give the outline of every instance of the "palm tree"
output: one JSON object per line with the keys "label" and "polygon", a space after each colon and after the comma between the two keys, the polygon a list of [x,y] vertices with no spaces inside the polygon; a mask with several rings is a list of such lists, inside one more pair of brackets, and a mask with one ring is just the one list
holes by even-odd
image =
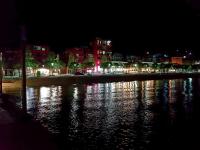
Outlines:
{"label": "palm tree", "polygon": [[[25,61],[26,69],[29,69],[27,70],[32,69],[33,71],[35,77],[35,69],[37,69],[39,65],[37,61],[33,58],[32,53],[29,51],[26,52],[26,57]],[[17,65],[14,67],[18,68],[20,66]]]}
{"label": "palm tree", "polygon": [[82,67],[85,71],[85,73],[87,69],[89,69],[93,70],[95,65],[93,57],[89,57],[85,58],[85,60],[83,62]]}
{"label": "palm tree", "polygon": [[52,76],[53,74],[54,69],[59,72],[57,73],[61,72],[58,70],[65,66],[65,64],[60,60],[58,55],[56,56],[57,55],[53,52],[50,52],[48,55],[47,60],[46,58],[45,65],[51,70]]}
{"label": "palm tree", "polygon": [[153,63],[152,66],[152,70],[153,68],[155,73],[158,68],[158,64],[157,63]]}
{"label": "palm tree", "polygon": [[143,65],[142,63],[138,62],[136,66],[138,72],[141,72]]}
{"label": "palm tree", "polygon": [[73,73],[75,70],[76,69],[77,69],[78,64],[76,60],[74,55],[70,53],[68,57],[67,70],[68,70],[67,73],[71,72],[71,69]]}
{"label": "palm tree", "polygon": [[108,60],[108,59],[106,55],[103,55],[101,58],[101,63],[100,67],[103,68],[103,73],[105,73],[105,69],[110,69],[112,65],[113,64],[109,61]]}
{"label": "palm tree", "polygon": [[118,71],[116,70],[118,69],[115,69],[120,67],[120,64],[118,63],[112,63],[112,65],[114,68],[114,72]]}
{"label": "palm tree", "polygon": [[105,62],[101,64],[101,68],[103,68],[103,73],[105,73],[105,69],[110,69],[112,65],[112,63],[110,62]]}
{"label": "palm tree", "polygon": [[177,71],[175,72],[182,70],[182,66],[179,64],[173,64],[173,68]]}
{"label": "palm tree", "polygon": [[147,68],[150,66],[146,63],[142,63],[141,65],[143,66],[141,67],[145,69],[145,73],[147,70]]}
{"label": "palm tree", "polygon": [[159,65],[159,70],[162,72],[166,72],[166,64],[162,63],[160,64]]}
{"label": "palm tree", "polygon": [[198,72],[199,68],[200,70],[200,65],[198,64],[193,65],[191,66],[193,71]]}
{"label": "palm tree", "polygon": [[74,73],[80,66],[81,65],[76,62],[71,62],[68,67],[69,67],[69,70],[70,68],[73,72],[71,73]]}
{"label": "palm tree", "polygon": [[89,69],[93,70],[94,66],[95,66],[94,62],[85,62],[84,65],[84,69],[87,69],[85,70]]}

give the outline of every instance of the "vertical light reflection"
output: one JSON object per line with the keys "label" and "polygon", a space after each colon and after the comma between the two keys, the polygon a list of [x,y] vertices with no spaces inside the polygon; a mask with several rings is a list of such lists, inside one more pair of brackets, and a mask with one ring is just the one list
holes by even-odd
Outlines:
{"label": "vertical light reflection", "polygon": [[172,80],[169,80],[169,94],[168,95],[169,99],[169,103],[172,103]]}
{"label": "vertical light reflection", "polygon": [[74,88],[73,99],[78,99],[78,88],[76,87]]}
{"label": "vertical light reflection", "polygon": [[141,101],[143,105],[144,103],[145,97],[146,97],[145,93],[146,87],[146,82],[145,81],[141,81]]}
{"label": "vertical light reflection", "polygon": [[169,80],[168,83],[168,99],[169,113],[172,120],[171,119],[172,123],[174,121],[176,116],[176,112],[174,108],[174,104],[176,101],[175,93],[176,95],[175,91],[176,92],[175,86],[176,87],[175,85],[176,81],[174,80]]}
{"label": "vertical light reflection", "polygon": [[155,96],[155,85],[153,80],[148,80],[150,81],[141,81],[142,83],[142,87],[141,94],[142,98],[141,100],[145,107],[148,107],[152,105],[154,101],[153,100]]}
{"label": "vertical light reflection", "polygon": [[54,124],[58,114],[59,113],[56,113],[60,111],[61,101],[62,91],[62,87],[60,86],[52,86],[50,87],[42,87],[32,88],[28,88],[27,93],[27,101],[28,113],[33,114],[36,119],[41,121],[41,123],[51,131],[54,133],[60,132],[58,130],[58,129]]}
{"label": "vertical light reflection", "polygon": [[40,98],[41,104],[45,104],[44,103],[49,101],[50,97],[50,88],[48,87],[41,87],[40,90]]}
{"label": "vertical light reflection", "polygon": [[[145,130],[151,128],[152,125],[151,124],[154,117],[153,112],[148,109],[146,109],[146,108],[150,108],[153,104],[155,99],[155,81],[153,80],[147,80],[149,81],[144,81],[144,89],[143,102],[145,109],[144,111],[143,126],[143,127]],[[143,138],[147,140],[144,140],[148,142],[147,137],[148,139],[148,136],[151,132],[151,131],[150,129],[148,134],[146,132],[142,131],[144,137]]]}
{"label": "vertical light reflection", "polygon": [[191,100],[191,96],[193,96],[192,90],[193,90],[192,82],[192,78],[187,79],[189,80],[188,83],[189,81],[188,85],[189,83],[188,87],[189,86],[188,92],[190,96],[190,100]]}
{"label": "vertical light reflection", "polygon": [[27,88],[26,92],[27,98],[27,110],[34,108],[35,108],[35,105],[33,104],[35,104],[34,100],[35,96],[34,92],[35,92],[34,88]]}
{"label": "vertical light reflection", "polygon": [[59,86],[53,86],[49,87],[41,87],[40,90],[39,95],[40,93],[39,97],[40,105],[43,106],[43,105],[49,108],[50,109],[51,107],[54,111],[55,107],[55,105],[59,105],[61,100],[62,92],[62,88]]}
{"label": "vertical light reflection", "polygon": [[192,106],[190,105],[192,105],[191,101],[192,103],[193,94],[192,90],[193,90],[192,82],[192,78],[187,78],[189,79],[184,80],[183,85],[184,92],[183,93],[184,97],[184,101],[183,103],[185,111],[188,112],[192,111]]}
{"label": "vertical light reflection", "polygon": [[77,131],[77,128],[79,124],[78,115],[77,116],[77,111],[79,107],[77,102],[79,98],[78,95],[79,94],[78,87],[74,87],[73,92],[73,98],[71,104],[70,116],[71,124],[70,128],[73,128],[73,132],[69,134],[71,135],[68,136],[76,136],[74,135]]}
{"label": "vertical light reflection", "polygon": [[148,80],[150,81],[146,81],[146,84],[145,89],[146,87],[145,92],[145,96],[146,100],[145,98],[145,102],[147,106],[147,107],[153,104],[154,96],[155,98],[155,93],[154,89],[155,89],[154,81],[152,80]]}
{"label": "vertical light reflection", "polygon": [[164,80],[163,83],[163,88],[162,93],[163,97],[162,101],[164,102],[162,102],[163,106],[162,104],[164,111],[167,111],[168,109],[168,105],[169,99],[168,95],[169,91],[168,93],[169,89],[168,85],[169,87],[168,82],[168,81]]}

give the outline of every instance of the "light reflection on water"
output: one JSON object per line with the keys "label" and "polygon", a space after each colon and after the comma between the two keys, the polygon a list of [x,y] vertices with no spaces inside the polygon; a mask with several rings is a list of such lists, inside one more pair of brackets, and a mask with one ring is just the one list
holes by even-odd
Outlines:
{"label": "light reflection on water", "polygon": [[41,122],[44,126],[49,128],[49,130],[56,133],[57,131],[58,133],[57,128],[54,123],[60,110],[62,91],[62,87],[58,86],[51,86],[53,87],[48,87],[32,88],[28,88],[27,91],[27,108],[29,113],[33,115],[36,119],[40,120]]}
{"label": "light reflection on water", "polygon": [[199,108],[198,102],[193,97],[199,98],[200,94],[196,91],[199,87],[200,83],[199,79],[187,78],[189,79],[169,80],[155,80],[143,81],[121,82],[108,83],[86,84],[82,85],[76,84],[67,87],[57,86],[27,88],[28,108],[28,112],[31,114],[53,133],[55,134],[59,142],[60,147],[64,149],[67,147],[73,149],[137,149],[164,148],[157,146],[163,144],[169,149],[175,143],[177,143],[177,139],[181,139],[184,137],[179,137],[180,131],[189,129],[185,127],[193,118],[194,106],[193,102],[197,102],[196,107]]}

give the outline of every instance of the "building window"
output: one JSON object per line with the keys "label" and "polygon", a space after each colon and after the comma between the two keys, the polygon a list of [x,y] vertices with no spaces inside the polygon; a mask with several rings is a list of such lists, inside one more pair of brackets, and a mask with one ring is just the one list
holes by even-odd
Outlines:
{"label": "building window", "polygon": [[41,50],[41,46],[38,46],[34,45],[33,48],[35,50]]}
{"label": "building window", "polygon": [[111,41],[107,41],[107,42],[108,47],[111,43]]}

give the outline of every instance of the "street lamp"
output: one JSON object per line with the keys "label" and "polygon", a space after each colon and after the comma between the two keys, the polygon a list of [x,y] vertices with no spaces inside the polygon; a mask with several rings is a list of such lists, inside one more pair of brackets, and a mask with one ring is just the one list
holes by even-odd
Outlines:
{"label": "street lamp", "polygon": [[22,61],[22,108],[24,115],[27,113],[27,107],[26,92],[26,62],[25,64],[26,56],[26,40],[27,42],[26,35],[26,31],[25,26],[21,26],[21,45]]}
{"label": "street lamp", "polygon": [[53,69],[54,63],[51,63],[52,69],[52,76],[53,74]]}

